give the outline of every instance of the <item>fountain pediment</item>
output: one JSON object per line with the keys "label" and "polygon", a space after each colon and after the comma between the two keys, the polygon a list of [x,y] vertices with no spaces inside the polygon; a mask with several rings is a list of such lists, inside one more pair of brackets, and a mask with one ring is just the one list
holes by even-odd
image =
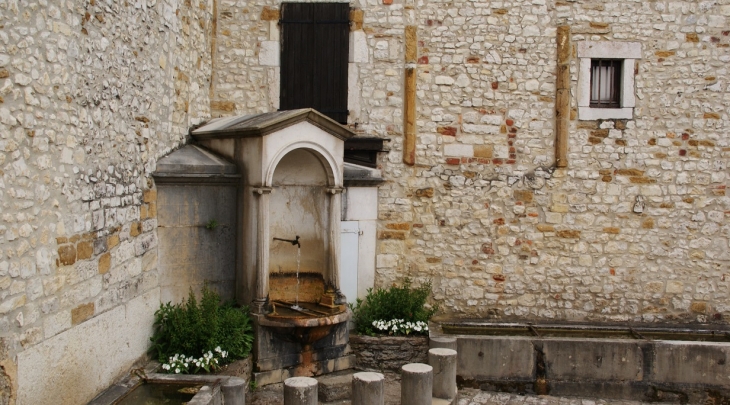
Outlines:
{"label": "fountain pediment", "polygon": [[197,140],[251,137],[262,137],[299,123],[306,122],[319,128],[331,135],[344,141],[356,134],[335,121],[311,108],[293,110],[270,112],[258,114],[233,116],[214,119],[193,131],[192,134]]}

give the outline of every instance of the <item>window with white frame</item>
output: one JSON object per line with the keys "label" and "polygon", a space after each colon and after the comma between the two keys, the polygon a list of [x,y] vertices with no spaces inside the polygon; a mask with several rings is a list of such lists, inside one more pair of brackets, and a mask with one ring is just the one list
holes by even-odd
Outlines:
{"label": "window with white frame", "polygon": [[633,119],[633,109],[635,105],[634,72],[636,62],[641,56],[641,44],[633,42],[595,41],[582,41],[577,43],[577,54],[579,61],[578,101],[578,120],[617,119]]}

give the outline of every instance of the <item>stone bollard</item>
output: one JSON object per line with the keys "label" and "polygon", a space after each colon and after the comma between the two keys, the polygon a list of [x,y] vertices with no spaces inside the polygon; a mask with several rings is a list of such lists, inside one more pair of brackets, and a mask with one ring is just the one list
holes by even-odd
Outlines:
{"label": "stone bollard", "polygon": [[429,349],[428,355],[429,357],[429,363],[433,368],[434,379],[433,380],[433,395],[435,398],[448,399],[454,399],[457,393],[456,378],[456,373],[457,353],[455,350],[443,348]]}
{"label": "stone bollard", "polygon": [[444,348],[448,349],[457,350],[457,339],[454,337],[431,337],[429,340],[429,349],[440,348]]}
{"label": "stone bollard", "polygon": [[401,366],[401,404],[416,405],[432,405],[433,373],[433,368],[429,365],[418,363],[411,363]]}
{"label": "stone bollard", "polygon": [[221,385],[221,389],[225,403],[228,405],[245,405],[245,399],[246,391],[248,387],[244,378],[232,377],[223,381]]}
{"label": "stone bollard", "polygon": [[318,383],[316,379],[305,377],[293,377],[285,380],[284,385],[284,405],[318,405]]}
{"label": "stone bollard", "polygon": [[384,405],[384,375],[380,373],[368,372],[361,372],[353,374],[352,387],[352,405]]}

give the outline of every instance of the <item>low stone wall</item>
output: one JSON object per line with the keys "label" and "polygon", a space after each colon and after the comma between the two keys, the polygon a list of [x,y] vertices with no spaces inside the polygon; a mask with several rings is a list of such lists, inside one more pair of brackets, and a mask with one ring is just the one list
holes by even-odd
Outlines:
{"label": "low stone wall", "polygon": [[355,368],[363,370],[372,370],[383,371],[388,370],[395,371],[399,371],[404,364],[413,363],[427,363],[428,359],[429,341],[428,337],[424,336],[404,337],[387,336],[383,337],[375,337],[360,335],[350,335],[349,345],[356,356],[356,363]]}
{"label": "low stone wall", "polygon": [[528,392],[558,396],[593,396],[606,399],[700,404],[705,403],[727,403],[730,398],[730,385],[726,377],[730,372],[730,366],[726,359],[730,358],[730,342],[588,338],[462,335],[457,336],[457,380],[460,386],[476,388],[489,391]]}
{"label": "low stone wall", "polygon": [[226,376],[238,377],[243,379],[247,381],[247,382],[251,380],[252,369],[253,367],[252,357],[250,354],[248,358],[237,360],[225,366],[220,372],[216,373],[217,375]]}

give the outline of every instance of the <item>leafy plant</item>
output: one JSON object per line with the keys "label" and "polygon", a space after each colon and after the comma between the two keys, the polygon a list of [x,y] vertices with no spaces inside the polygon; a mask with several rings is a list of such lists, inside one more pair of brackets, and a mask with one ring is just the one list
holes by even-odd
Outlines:
{"label": "leafy plant", "polygon": [[[250,352],[253,340],[253,333],[247,307],[238,308],[229,303],[221,303],[220,296],[206,285],[203,286],[200,303],[199,304],[191,287],[188,299],[183,303],[173,305],[172,303],[161,304],[159,309],[155,312],[154,333],[150,339],[153,343],[151,349],[162,364],[175,356],[182,358],[196,358],[207,353],[227,353],[220,359],[220,363],[247,357]],[[208,367],[198,367],[209,371]]]}
{"label": "leafy plant", "polygon": [[388,322],[399,325],[403,324],[422,325],[418,322],[426,323],[437,310],[438,306],[427,306],[427,300],[430,294],[432,285],[430,281],[418,287],[412,287],[411,280],[407,278],[401,287],[393,286],[388,289],[368,289],[365,300],[358,299],[352,307],[357,333],[372,335],[379,333],[398,334],[425,334],[429,332],[427,328],[391,328],[387,331],[380,326]]}
{"label": "leafy plant", "polygon": [[219,224],[216,219],[211,219],[206,225],[206,229],[211,230],[215,230],[219,225]]}

